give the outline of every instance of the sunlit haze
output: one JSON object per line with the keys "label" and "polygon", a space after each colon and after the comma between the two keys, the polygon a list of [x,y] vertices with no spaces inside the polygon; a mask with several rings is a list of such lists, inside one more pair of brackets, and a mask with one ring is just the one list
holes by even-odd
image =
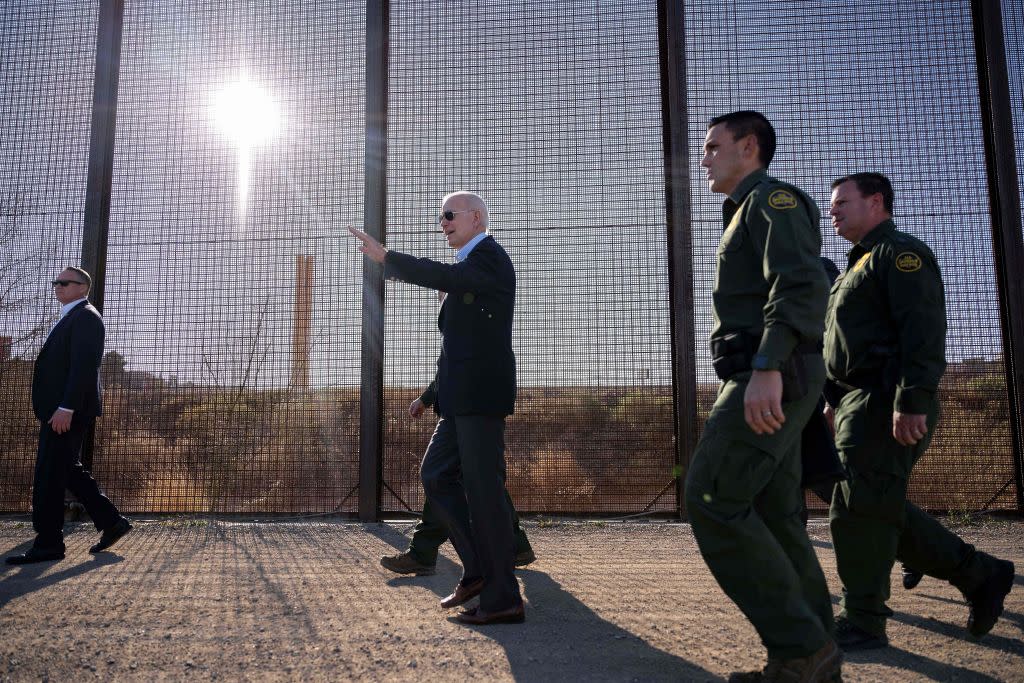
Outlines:
{"label": "sunlit haze", "polygon": [[243,76],[238,82],[229,85],[215,96],[213,102],[213,116],[219,129],[238,147],[239,161],[238,179],[239,185],[239,213],[244,217],[247,205],[250,168],[250,152],[252,148],[266,141],[275,135],[280,128],[280,118],[277,105],[261,88]]}

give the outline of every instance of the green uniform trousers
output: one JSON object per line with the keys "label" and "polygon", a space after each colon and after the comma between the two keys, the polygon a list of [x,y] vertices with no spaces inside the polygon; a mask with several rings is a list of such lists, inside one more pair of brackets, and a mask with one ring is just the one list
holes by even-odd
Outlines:
{"label": "green uniform trousers", "polygon": [[[425,499],[421,518],[415,527],[413,536],[410,542],[409,551],[413,558],[422,564],[435,565],[439,548],[449,537],[448,529],[431,507],[429,502]],[[518,554],[530,550],[531,546],[527,537],[520,524],[519,516],[515,509],[510,496],[506,490],[507,503],[512,511],[514,538],[514,554]]]}
{"label": "green uniform trousers", "polygon": [[688,471],[685,493],[686,506],[701,553],[720,586],[753,624],[771,658],[805,657],[819,650],[829,639],[834,625],[828,585],[802,522],[803,502],[800,449],[801,433],[817,403],[824,381],[824,366],[820,355],[805,355],[809,391],[804,398],[782,404],[786,422],[776,434],[757,436],[744,421],[743,399],[750,373],[742,373],[722,384]]}
{"label": "green uniform trousers", "polygon": [[895,559],[930,576],[948,581],[966,594],[978,588],[988,575],[994,559],[977,551],[930,516],[906,500],[907,487],[912,467],[926,450],[937,421],[938,409],[934,406],[928,413],[928,434],[914,446],[902,446],[892,436],[894,391],[854,389],[843,396],[835,414],[836,444],[851,479],[837,485],[830,512],[830,524],[839,575],[844,587],[840,615],[867,632],[877,635],[885,634],[886,619],[894,613],[885,606],[890,594],[890,575]]}

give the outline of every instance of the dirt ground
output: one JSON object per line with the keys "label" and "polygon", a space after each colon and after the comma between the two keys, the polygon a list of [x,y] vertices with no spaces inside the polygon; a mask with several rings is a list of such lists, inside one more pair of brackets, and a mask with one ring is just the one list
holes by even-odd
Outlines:
{"label": "dirt ground", "polygon": [[[364,524],[336,521],[253,521],[159,518],[137,520],[136,529],[109,553],[93,557],[86,552],[97,536],[90,524],[70,524],[66,560],[24,567],[0,566],[0,680],[268,680],[719,681],[732,670],[760,667],[765,656],[752,628],[719,589],[701,559],[688,524],[526,520],[527,530],[540,560],[518,574],[527,604],[526,624],[468,628],[455,622],[437,603],[455,585],[460,572],[448,545],[434,577],[399,577],[379,567],[379,557],[406,548],[409,523]],[[894,573],[890,648],[846,656],[845,681],[1024,681],[1024,521],[988,520],[956,529],[981,549],[1015,561],[1018,573],[1002,619],[985,639],[973,642],[964,631],[967,609],[952,586],[927,577],[915,591],[904,591]],[[25,550],[33,532],[23,518],[0,518],[0,551]],[[812,520],[811,532],[834,594],[840,590],[826,524]]]}

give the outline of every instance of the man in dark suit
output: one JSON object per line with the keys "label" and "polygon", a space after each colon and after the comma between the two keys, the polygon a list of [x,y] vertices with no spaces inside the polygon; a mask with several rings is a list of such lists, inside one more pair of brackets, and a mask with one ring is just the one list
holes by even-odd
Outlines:
{"label": "man in dark suit", "polygon": [[90,474],[81,464],[81,448],[86,434],[102,411],[99,369],[103,353],[105,330],[100,313],[87,301],[92,279],[87,271],[69,266],[52,283],[57,300],[63,305],[60,318],[47,337],[34,366],[32,393],[33,409],[41,424],[33,487],[33,526],[37,535],[31,548],[23,554],[7,557],[6,563],[15,565],[63,559],[65,551],[62,531],[65,489],[70,490],[84,506],[102,537],[89,551],[95,553],[110,547],[133,527],[103,494]]}
{"label": "man in dark suit", "polygon": [[526,616],[513,568],[512,515],[505,495],[504,433],[505,417],[513,412],[516,391],[515,361],[511,343],[516,274],[506,251],[486,232],[489,212],[481,196],[467,192],[457,192],[444,197],[439,223],[449,246],[457,251],[457,263],[450,265],[391,251],[362,231],[348,228],[362,243],[359,250],[376,262],[384,264],[384,276],[448,293],[437,320],[443,339],[436,375],[438,422],[420,468],[427,502],[448,527],[451,540],[463,564],[464,575],[452,594],[440,602],[443,608],[456,607],[479,595],[479,607],[458,614],[459,622],[474,624],[522,622]]}

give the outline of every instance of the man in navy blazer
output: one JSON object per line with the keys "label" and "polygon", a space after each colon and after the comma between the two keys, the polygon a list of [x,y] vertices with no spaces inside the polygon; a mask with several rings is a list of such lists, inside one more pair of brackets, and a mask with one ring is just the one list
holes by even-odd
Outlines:
{"label": "man in navy blazer", "polygon": [[99,552],[111,546],[133,527],[102,493],[88,471],[80,464],[81,448],[86,434],[102,411],[99,369],[103,353],[105,330],[100,313],[87,301],[92,277],[80,268],[68,267],[52,283],[57,300],[63,305],[60,318],[47,337],[34,366],[32,393],[33,410],[41,424],[33,487],[33,526],[37,535],[31,548],[23,554],[5,558],[8,564],[24,564],[62,559],[66,553],[62,533],[65,489],[70,490],[84,506],[102,536],[89,552]]}
{"label": "man in navy blazer", "polygon": [[512,329],[516,282],[513,264],[504,250],[487,232],[488,210],[481,196],[468,192],[454,192],[443,199],[439,223],[449,246],[457,251],[456,264],[446,264],[389,250],[361,230],[349,229],[362,243],[360,250],[374,261],[384,264],[384,276],[447,293],[438,318],[443,344],[437,364],[435,409],[440,417],[420,468],[427,501],[449,528],[450,538],[463,564],[463,576],[453,593],[440,602],[444,609],[460,605],[479,595],[479,607],[461,612],[456,619],[468,624],[519,623],[526,617],[513,568],[513,524],[505,492],[504,431],[506,416],[513,413],[516,391],[515,360],[512,347]]}

